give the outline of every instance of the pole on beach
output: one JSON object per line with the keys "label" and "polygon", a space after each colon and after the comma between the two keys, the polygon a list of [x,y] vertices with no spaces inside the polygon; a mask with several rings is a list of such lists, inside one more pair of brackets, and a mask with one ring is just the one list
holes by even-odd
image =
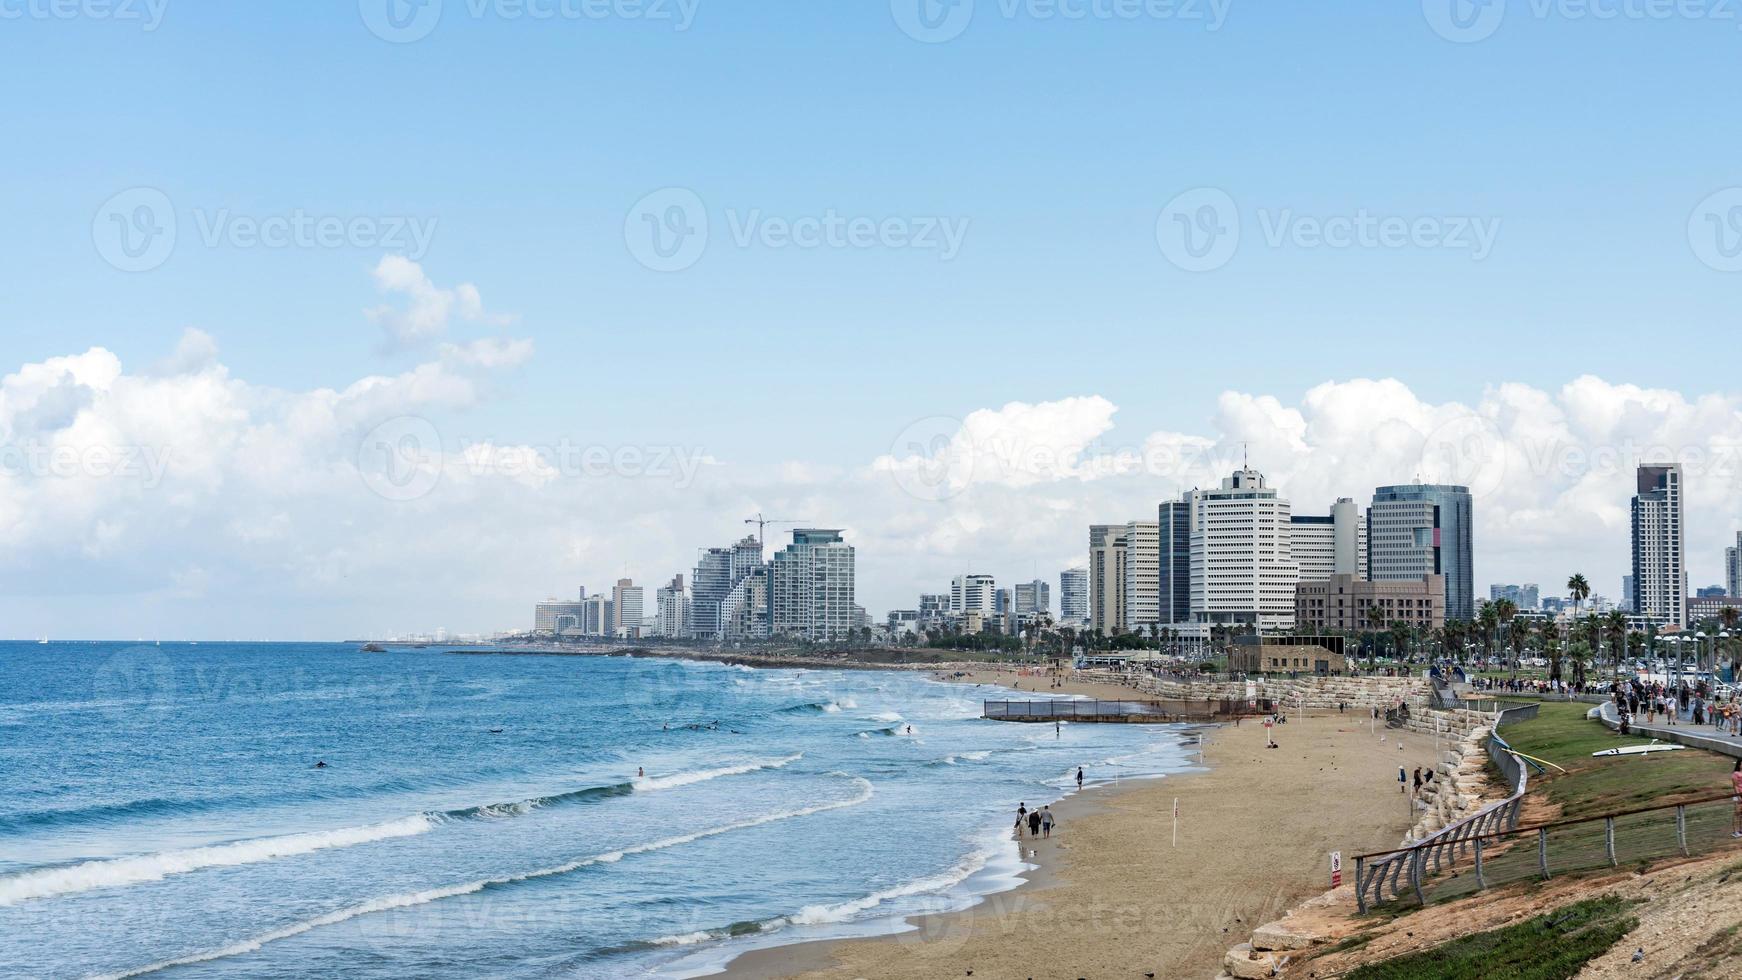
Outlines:
{"label": "pole on beach", "polygon": [[1178,827],[1179,803],[1178,798],[1174,798],[1172,814],[1173,818],[1173,847],[1177,849]]}

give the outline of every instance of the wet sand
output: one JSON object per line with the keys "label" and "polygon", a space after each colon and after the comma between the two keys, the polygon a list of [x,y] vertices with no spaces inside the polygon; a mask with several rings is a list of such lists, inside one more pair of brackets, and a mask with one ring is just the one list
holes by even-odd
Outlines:
{"label": "wet sand", "polygon": [[[961,912],[912,918],[913,930],[879,938],[819,942],[752,951],[734,962],[725,975],[740,980],[787,977],[827,980],[964,977],[970,969],[977,980],[1071,977],[1215,977],[1227,947],[1248,940],[1251,930],[1328,887],[1330,850],[1343,851],[1346,876],[1352,876],[1354,854],[1395,846],[1409,826],[1406,797],[1397,790],[1397,768],[1432,765],[1436,749],[1432,736],[1397,736],[1355,713],[1295,718],[1275,730],[1279,749],[1265,749],[1265,729],[1255,721],[1205,730],[1207,771],[1089,789],[1054,806],[1060,821],[1050,841],[1024,842],[1024,856],[1037,866],[1022,885]],[[1119,698],[1118,685],[1071,684],[1063,692]],[[1011,672],[987,671],[967,682],[1015,685]],[[1020,678],[1023,689],[1057,693],[1043,678]],[[1178,846],[1173,845],[1172,806],[1178,798]]]}

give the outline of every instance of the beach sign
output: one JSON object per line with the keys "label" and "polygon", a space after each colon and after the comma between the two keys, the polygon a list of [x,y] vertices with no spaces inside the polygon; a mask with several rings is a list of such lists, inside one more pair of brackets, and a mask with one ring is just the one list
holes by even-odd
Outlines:
{"label": "beach sign", "polygon": [[1330,853],[1331,887],[1333,889],[1340,887],[1342,882],[1342,861],[1340,852],[1334,851]]}

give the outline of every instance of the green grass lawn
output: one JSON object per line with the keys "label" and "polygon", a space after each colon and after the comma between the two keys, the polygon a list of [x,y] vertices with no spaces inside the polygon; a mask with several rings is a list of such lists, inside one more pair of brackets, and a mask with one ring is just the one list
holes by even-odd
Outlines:
{"label": "green grass lawn", "polygon": [[1603,954],[1638,924],[1630,913],[1632,902],[1612,897],[1577,902],[1510,927],[1465,936],[1437,948],[1354,969],[1345,975],[1346,980],[1560,980],[1574,977],[1587,962]]}
{"label": "green grass lawn", "polygon": [[1531,772],[1530,790],[1559,805],[1567,818],[1709,797],[1727,792],[1734,759],[1694,749],[1634,756],[1593,758],[1591,753],[1620,746],[1650,743],[1650,738],[1621,738],[1597,721],[1585,719],[1590,704],[1544,702],[1536,718],[1505,726],[1499,733],[1517,751],[1553,762],[1569,771],[1563,774],[1550,769],[1546,775]]}

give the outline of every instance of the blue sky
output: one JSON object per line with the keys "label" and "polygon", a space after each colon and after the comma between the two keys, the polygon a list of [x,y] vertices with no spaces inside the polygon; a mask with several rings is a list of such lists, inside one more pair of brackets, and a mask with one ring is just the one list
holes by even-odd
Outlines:
{"label": "blue sky", "polygon": [[[1711,194],[1742,183],[1731,83],[1742,34],[1734,17],[1600,18],[1512,2],[1491,37],[1459,44],[1436,33],[1422,3],[1230,4],[1219,29],[1206,30],[1207,2],[1167,16],[1060,18],[980,0],[959,38],[926,44],[901,31],[891,3],[699,2],[687,31],[648,16],[511,18],[507,4],[445,0],[433,31],[410,44],[381,40],[364,23],[373,3],[168,3],[155,30],[122,16],[38,17],[20,0],[0,27],[0,71],[8,81],[2,371],[102,346],[133,371],[165,357],[189,327],[210,335],[230,376],[269,390],[312,391],[410,370],[428,357],[384,339],[362,311],[382,301],[369,276],[387,250],[371,244],[271,249],[201,241],[200,222],[293,214],[435,223],[419,266],[435,284],[472,283],[513,325],[480,327],[532,341],[536,353],[441,423],[468,437],[537,444],[566,437],[697,446],[737,465],[863,466],[912,419],[1094,394],[1117,405],[1120,432],[1207,432],[1228,389],[1295,402],[1323,382],[1395,377],[1426,403],[1473,403],[1502,381],[1554,392],[1581,375],[1696,396],[1735,389],[1734,352],[1736,274],[1705,265],[1689,243],[1689,218]],[[828,213],[915,226],[943,217],[967,229],[952,258],[927,248],[739,248],[729,228],[749,215],[791,218]],[[1486,221],[1496,232],[1488,255],[1457,247],[1331,248],[1266,243],[1266,223],[1361,214],[1411,221]],[[1224,191],[1241,216],[1241,248],[1226,265],[1203,273],[1177,268],[1157,245],[1157,217],[1175,196],[1199,187]],[[93,217],[118,191],[161,190],[177,214],[176,250],[149,272],[117,271],[93,244]],[[624,240],[636,202],[663,188],[688,188],[704,203],[712,229],[700,261],[676,273],[646,269]],[[492,626],[493,605],[465,626]]]}

